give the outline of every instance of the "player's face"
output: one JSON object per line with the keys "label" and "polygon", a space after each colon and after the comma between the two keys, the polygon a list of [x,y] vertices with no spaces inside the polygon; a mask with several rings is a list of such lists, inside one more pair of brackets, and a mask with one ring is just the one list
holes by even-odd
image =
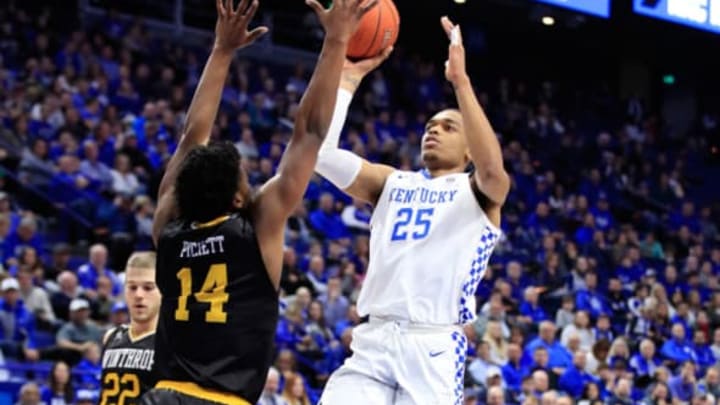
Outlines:
{"label": "player's face", "polygon": [[462,115],[456,110],[443,110],[431,118],[426,125],[425,132],[422,139],[422,156],[423,160],[426,164],[459,166],[465,163],[468,157],[468,153],[467,144],[465,139]]}
{"label": "player's face", "polygon": [[126,271],[125,298],[129,309],[130,317],[132,322],[147,322],[157,317],[160,305],[161,297],[159,290],[155,283],[155,271],[147,269],[129,268]]}

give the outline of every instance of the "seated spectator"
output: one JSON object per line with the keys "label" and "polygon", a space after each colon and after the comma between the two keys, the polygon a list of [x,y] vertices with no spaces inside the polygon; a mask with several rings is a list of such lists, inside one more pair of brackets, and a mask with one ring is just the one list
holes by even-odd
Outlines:
{"label": "seated spectator", "polygon": [[341,217],[343,224],[349,229],[355,233],[369,233],[370,223],[372,212],[366,203],[357,199],[353,199],[353,203],[345,207],[342,212]]}
{"label": "seated spectator", "polygon": [[40,388],[35,382],[30,381],[23,384],[20,389],[19,394],[19,399],[16,405],[46,405],[46,403],[41,401],[41,397]]}
{"label": "seated spectator", "polygon": [[635,375],[636,381],[641,380],[645,383],[640,385],[646,385],[653,377],[656,371],[661,364],[660,360],[656,356],[656,348],[654,342],[649,339],[643,339],[639,346],[640,352],[632,356],[630,360],[629,365]]}
{"label": "seated spectator", "polygon": [[52,328],[56,319],[47,293],[44,289],[34,286],[33,281],[33,273],[29,268],[23,267],[18,270],[17,277],[20,289],[21,298],[25,308],[33,314],[38,324],[43,325],[47,328]]}
{"label": "seated spectator", "polygon": [[571,336],[576,335],[580,338],[580,349],[586,352],[591,350],[595,342],[594,336],[590,327],[590,321],[588,313],[585,311],[578,311],[575,315],[574,322],[564,328],[563,328],[561,336],[561,344],[567,347]]}
{"label": "seated spectator", "polygon": [[51,405],[70,405],[74,403],[75,395],[74,385],[71,378],[71,372],[70,368],[65,362],[59,361],[54,364],[51,370],[48,384],[41,389],[41,397],[44,402]]}
{"label": "seated spectator", "polygon": [[522,364],[522,349],[517,343],[509,343],[507,350],[508,361],[501,369],[504,382],[509,390],[519,392],[520,390],[523,377],[529,374],[529,368]]}
{"label": "seated spectator", "polygon": [[550,360],[549,367],[554,369],[563,370],[572,364],[572,356],[562,344],[555,339],[556,328],[552,322],[544,321],[539,325],[539,336],[527,344],[525,351],[526,361],[529,361],[536,348],[543,347],[547,350]]}
{"label": "seated spectator", "polygon": [[524,296],[524,300],[520,307],[520,313],[522,317],[519,321],[526,324],[536,324],[549,319],[543,308],[539,305],[539,290],[535,287],[529,287],[525,289]]}
{"label": "seated spectator", "polygon": [[24,216],[21,220],[16,230],[8,236],[5,242],[3,257],[7,261],[12,258],[19,256],[21,249],[25,246],[29,246],[34,248],[38,254],[42,255],[45,251],[43,238],[38,231],[37,221],[31,216]]}
{"label": "seated spectator", "polygon": [[573,324],[575,317],[575,297],[572,295],[567,295],[563,297],[561,306],[556,313],[555,322],[557,328],[562,330],[568,325]]}
{"label": "seated spectator", "polygon": [[625,378],[621,378],[615,385],[613,392],[611,397],[607,399],[605,403],[611,405],[634,405],[634,401],[632,399],[632,380]]}
{"label": "seated spectator", "polygon": [[19,169],[19,176],[21,181],[32,186],[41,188],[47,188],[50,184],[52,178],[55,172],[55,166],[49,158],[49,148],[47,142],[42,139],[35,139],[32,144],[31,148],[25,148],[22,152],[22,157]]}
{"label": "seated spectator", "polygon": [[128,324],[130,321],[129,311],[127,306],[125,302],[120,301],[115,303],[114,303],[111,309],[110,314],[109,324],[105,329],[111,329],[123,325]]}
{"label": "seated spectator", "polygon": [[573,357],[573,364],[565,370],[558,380],[558,388],[563,391],[569,394],[575,399],[579,399],[584,390],[584,388],[587,384],[597,382],[597,379],[585,371],[586,361],[586,352],[582,351],[578,351]]}
{"label": "seated spectator", "polygon": [[112,293],[114,297],[119,294],[122,288],[122,284],[115,273],[107,267],[108,257],[108,250],[103,244],[95,244],[90,247],[89,252],[89,262],[79,267],[77,271],[79,283],[84,288],[90,291],[96,290],[99,276],[103,275],[110,279],[112,283]]}
{"label": "seated spectator", "polygon": [[679,374],[670,378],[668,385],[674,399],[685,402],[691,401],[697,390],[696,378],[695,374],[696,368],[694,362],[689,360],[682,363]]}
{"label": "seated spectator", "polygon": [[642,403],[643,405],[672,404],[672,394],[667,384],[663,382],[657,382],[649,388],[648,392],[645,398]]}
{"label": "seated spectator", "polygon": [[81,162],[79,167],[80,173],[91,181],[97,183],[99,186],[99,190],[111,189],[114,181],[111,169],[101,161],[99,159],[99,151],[97,143],[93,140],[90,139],[83,142],[84,155],[85,159]]}
{"label": "seated spectator", "polygon": [[598,403],[602,404],[601,395],[601,391],[598,385],[598,382],[590,382],[585,385],[580,399],[577,403],[577,405],[592,405]]}
{"label": "seated spectator", "polygon": [[592,330],[593,339],[593,343],[599,340],[604,339],[609,341],[613,341],[615,337],[615,333],[612,329],[612,324],[610,318],[607,314],[602,314],[597,318],[596,325]]}
{"label": "seated spectator", "polygon": [[313,286],[314,291],[322,295],[326,293],[328,288],[327,282],[328,276],[325,266],[325,259],[321,255],[317,254],[318,255],[312,255],[309,262],[307,276]]}
{"label": "seated spectator", "polygon": [[257,405],[288,405],[286,401],[282,397],[279,390],[280,386],[280,375],[277,369],[270,366],[263,391]]}
{"label": "seated spectator", "polygon": [[0,285],[0,290],[2,290],[2,299],[0,299],[0,349],[7,357],[35,361],[39,359],[39,354],[35,347],[35,321],[33,316],[25,307],[20,297],[20,287],[18,281],[13,278],[5,278]]}
{"label": "seated spectator", "polygon": [[558,384],[558,377],[565,371],[560,369],[553,369],[549,367],[550,359],[547,349],[541,346],[537,347],[533,355],[533,360],[529,368],[531,371],[544,370],[547,374],[549,385],[552,389],[557,388]]}
{"label": "seated spectator", "polygon": [[80,386],[87,389],[98,390],[101,388],[100,381],[102,370],[101,356],[102,352],[100,345],[93,342],[84,353],[84,357],[75,368],[75,372],[79,375]]}
{"label": "seated spectator", "polygon": [[467,368],[467,372],[476,385],[486,386],[489,375],[494,372],[499,372],[501,375],[500,368],[491,362],[489,345],[486,342],[482,341],[478,343],[476,351],[476,358],[471,361]]}
{"label": "seated spectator", "polygon": [[484,342],[488,343],[490,351],[490,361],[497,366],[502,367],[508,362],[508,343],[502,335],[502,330],[500,322],[492,320],[488,322],[486,332],[482,339]]}
{"label": "seated spectator", "polygon": [[52,308],[58,319],[66,322],[70,319],[68,309],[71,301],[77,298],[83,298],[88,299],[79,286],[77,276],[73,272],[65,270],[58,275],[57,282],[59,287],[59,291],[55,292],[51,297]]}
{"label": "seated spectator", "polygon": [[76,298],[69,304],[70,321],[61,327],[57,334],[56,340],[59,347],[76,351],[82,355],[87,350],[95,344],[100,344],[102,339],[102,330],[89,320],[90,308],[87,300],[80,298]]}
{"label": "seated spectator", "polygon": [[130,159],[126,154],[119,154],[116,158],[114,167],[111,172],[113,177],[112,190],[114,193],[121,194],[135,195],[141,191],[141,186],[136,175],[131,171],[132,169]]}
{"label": "seated spectator", "polygon": [[701,330],[696,330],[693,334],[693,340],[694,358],[700,372],[704,374],[705,370],[716,364],[716,358],[706,341],[705,333]]}
{"label": "seated spectator", "polygon": [[578,310],[588,311],[591,315],[593,319],[597,318],[601,313],[611,313],[612,309],[606,297],[599,292],[597,282],[597,275],[591,271],[585,274],[584,280],[586,288],[578,291],[576,297],[576,306]]}
{"label": "seated spectator", "polygon": [[115,301],[112,291],[113,291],[113,283],[107,276],[102,275],[97,278],[97,288],[95,292],[95,298],[91,300],[91,319],[96,322],[102,325],[107,324],[109,321],[111,312],[114,305]]}
{"label": "seated spectator", "polygon": [[698,387],[700,392],[711,394],[717,398],[720,398],[720,372],[717,367],[710,367],[705,374],[704,378],[699,382]]}
{"label": "seated spectator", "polygon": [[328,280],[326,293],[322,294],[318,297],[318,301],[322,304],[328,325],[335,325],[345,319],[347,315],[349,306],[349,301],[346,297],[342,295],[340,278],[333,277]]}
{"label": "seated spectator", "polygon": [[663,358],[676,364],[678,364],[689,361],[695,361],[695,353],[692,346],[686,341],[685,330],[682,324],[677,323],[672,326],[672,337],[664,343],[661,349],[661,354]]}
{"label": "seated spectator", "polygon": [[502,387],[497,386],[493,386],[487,390],[486,401],[485,403],[488,405],[505,405],[505,394]]}
{"label": "seated spectator", "polygon": [[331,193],[323,193],[320,198],[318,209],[312,212],[309,217],[310,224],[317,233],[326,239],[332,240],[344,238],[348,236],[348,231],[340,216],[335,211],[335,200]]}
{"label": "seated spectator", "polygon": [[306,391],[305,390],[305,384],[301,375],[293,373],[286,377],[282,397],[288,405],[309,405],[311,404]]}

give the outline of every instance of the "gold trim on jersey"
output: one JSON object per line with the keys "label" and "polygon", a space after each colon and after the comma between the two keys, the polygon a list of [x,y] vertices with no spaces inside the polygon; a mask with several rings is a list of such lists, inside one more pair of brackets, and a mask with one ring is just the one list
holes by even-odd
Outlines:
{"label": "gold trim on jersey", "polygon": [[134,336],[131,325],[128,328],[128,337],[131,343],[135,343],[145,338],[155,334],[156,332],[155,330],[151,330],[141,334],[137,336]]}
{"label": "gold trim on jersey", "polygon": [[180,393],[198,398],[216,402],[228,405],[253,405],[238,396],[231,394],[204,388],[192,382],[182,382],[178,381],[162,380],[156,384],[155,388],[172,390]]}
{"label": "gold trim on jersey", "polygon": [[214,219],[210,221],[202,223],[196,223],[196,222],[192,224],[192,228],[195,229],[207,228],[215,226],[230,219],[231,217],[230,215],[226,215]]}

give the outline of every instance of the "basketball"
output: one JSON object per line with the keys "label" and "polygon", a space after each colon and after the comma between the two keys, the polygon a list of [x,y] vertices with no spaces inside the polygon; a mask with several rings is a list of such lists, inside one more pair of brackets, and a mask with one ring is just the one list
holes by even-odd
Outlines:
{"label": "basketball", "polygon": [[394,44],[397,40],[399,32],[400,18],[396,7],[392,0],[379,0],[377,4],[363,16],[354,35],[351,39],[348,48],[347,57],[354,59],[362,59],[375,56],[381,53],[382,50]]}

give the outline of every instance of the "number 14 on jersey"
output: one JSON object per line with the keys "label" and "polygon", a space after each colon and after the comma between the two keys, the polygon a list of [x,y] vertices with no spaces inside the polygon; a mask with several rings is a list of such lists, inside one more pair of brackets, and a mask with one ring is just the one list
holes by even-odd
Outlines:
{"label": "number 14 on jersey", "polygon": [[432,219],[434,212],[434,208],[415,209],[409,208],[402,208],[398,210],[393,228],[391,239],[393,241],[403,241],[409,238],[416,240],[424,239],[429,233],[432,223]]}

